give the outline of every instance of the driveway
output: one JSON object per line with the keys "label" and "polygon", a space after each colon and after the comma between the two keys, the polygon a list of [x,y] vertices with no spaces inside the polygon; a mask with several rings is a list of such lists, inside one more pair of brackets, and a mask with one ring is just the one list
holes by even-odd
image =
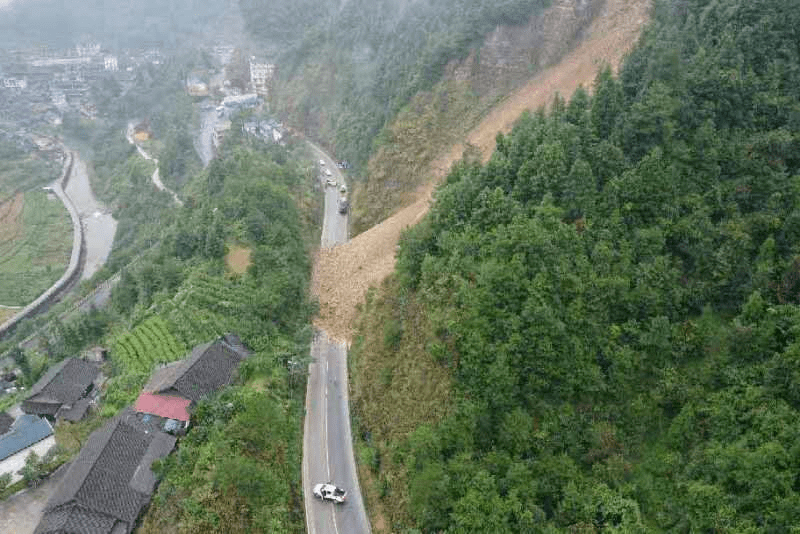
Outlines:
{"label": "driveway", "polygon": [[56,490],[60,481],[69,467],[69,463],[63,465],[47,479],[35,488],[22,491],[0,502],[0,532],[11,534],[32,534],[41,519],[45,507],[50,497]]}

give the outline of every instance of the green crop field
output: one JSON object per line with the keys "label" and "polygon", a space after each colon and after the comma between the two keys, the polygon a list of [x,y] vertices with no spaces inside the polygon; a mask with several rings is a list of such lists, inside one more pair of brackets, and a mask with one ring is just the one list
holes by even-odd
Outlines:
{"label": "green crop field", "polygon": [[28,304],[60,278],[69,263],[73,237],[73,230],[68,213],[63,205],[54,195],[39,191],[18,194],[0,205],[0,304],[8,306],[22,306]]}
{"label": "green crop field", "polygon": [[57,178],[61,168],[59,163],[26,152],[19,149],[12,143],[6,140],[0,140],[0,204],[12,197],[17,192],[30,190],[38,186],[46,185]]}

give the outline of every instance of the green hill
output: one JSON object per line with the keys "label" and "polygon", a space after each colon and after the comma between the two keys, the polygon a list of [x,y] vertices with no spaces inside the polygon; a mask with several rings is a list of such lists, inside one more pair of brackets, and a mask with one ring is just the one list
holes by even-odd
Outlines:
{"label": "green hill", "polygon": [[393,531],[453,532],[652,531],[707,532],[791,532],[800,522],[798,432],[797,357],[800,295],[798,291],[800,52],[795,34],[800,18],[784,1],[657,1],[651,26],[616,78],[607,70],[600,72],[591,96],[583,91],[521,119],[486,165],[464,160],[449,174],[428,217],[403,238],[395,278],[368,302],[354,352],[355,402],[362,463],[371,471],[369,491]]}

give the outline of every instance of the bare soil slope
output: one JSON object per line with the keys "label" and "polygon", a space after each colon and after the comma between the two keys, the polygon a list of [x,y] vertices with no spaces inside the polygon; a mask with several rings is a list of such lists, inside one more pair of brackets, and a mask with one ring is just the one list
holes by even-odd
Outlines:
{"label": "bare soil slope", "polygon": [[590,88],[599,67],[607,63],[616,70],[624,57],[635,43],[648,17],[651,0],[607,0],[606,4],[588,29],[583,40],[557,65],[541,71],[524,86],[494,108],[476,128],[471,131],[464,143],[455,145],[433,163],[429,171],[430,182],[418,191],[417,200],[380,224],[361,234],[346,244],[330,249],[321,250],[315,263],[313,289],[320,302],[320,315],[315,323],[332,337],[347,340],[351,339],[353,320],[367,290],[372,286],[376,286],[394,270],[396,248],[401,232],[421,219],[428,212],[430,196],[435,186],[462,155],[467,143],[478,147],[484,159],[488,159],[494,149],[494,140],[497,132],[509,132],[522,111],[548,105],[556,93],[569,97],[579,85]]}

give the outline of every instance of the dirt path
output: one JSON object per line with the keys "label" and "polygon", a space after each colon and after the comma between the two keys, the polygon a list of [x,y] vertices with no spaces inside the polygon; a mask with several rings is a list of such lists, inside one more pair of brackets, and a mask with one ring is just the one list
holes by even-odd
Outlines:
{"label": "dirt path", "polygon": [[369,287],[376,286],[394,270],[396,245],[403,230],[419,221],[428,212],[430,196],[437,182],[444,177],[452,164],[460,158],[467,142],[479,148],[485,160],[492,154],[496,132],[509,132],[522,111],[550,104],[556,93],[569,97],[579,85],[590,88],[600,65],[609,64],[616,70],[627,53],[634,45],[643,26],[648,19],[650,0],[607,0],[606,4],[586,33],[584,40],[557,65],[540,72],[523,87],[493,109],[478,126],[469,133],[465,143],[457,145],[433,163],[430,170],[431,181],[418,192],[418,200],[386,220],[343,245],[320,252],[315,264],[313,280],[314,290],[320,301],[320,313],[316,324],[330,335],[348,341],[352,336],[352,325],[357,309]]}

